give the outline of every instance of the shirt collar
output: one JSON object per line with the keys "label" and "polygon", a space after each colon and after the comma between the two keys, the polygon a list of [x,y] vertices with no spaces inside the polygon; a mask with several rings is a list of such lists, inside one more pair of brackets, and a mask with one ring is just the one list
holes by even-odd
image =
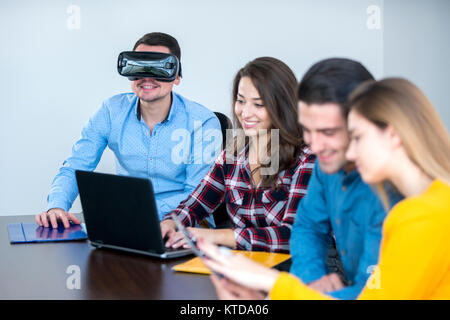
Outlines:
{"label": "shirt collar", "polygon": [[[176,111],[175,111],[180,103],[178,97],[171,92],[171,106],[168,114],[164,120],[160,123],[164,123],[172,120]],[[140,100],[137,96],[137,100],[135,110],[138,121],[141,121],[142,116],[141,113],[140,104]]]}
{"label": "shirt collar", "polygon": [[357,170],[355,169],[354,169],[349,172],[348,172],[343,169],[341,169],[338,173],[340,176],[342,180],[342,184],[346,186],[350,185],[351,184],[357,179],[360,177],[360,176]]}

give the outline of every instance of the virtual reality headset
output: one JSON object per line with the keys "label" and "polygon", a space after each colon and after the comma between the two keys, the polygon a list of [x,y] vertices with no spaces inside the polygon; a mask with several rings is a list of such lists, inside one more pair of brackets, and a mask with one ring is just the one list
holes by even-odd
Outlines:
{"label": "virtual reality headset", "polygon": [[175,55],[171,54],[157,52],[135,51],[126,51],[119,54],[117,67],[119,74],[126,77],[132,81],[144,78],[151,78],[159,81],[168,82],[174,81],[179,74],[181,77],[181,65],[178,58]]}

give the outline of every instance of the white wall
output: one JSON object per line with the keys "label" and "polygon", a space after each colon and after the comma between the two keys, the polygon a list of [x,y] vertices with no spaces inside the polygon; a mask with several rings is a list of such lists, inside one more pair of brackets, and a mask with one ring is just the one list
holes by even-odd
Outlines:
{"label": "white wall", "polygon": [[450,106],[448,100],[450,65],[450,0],[386,0],[384,7],[385,22],[384,27],[384,66],[385,76],[402,76],[412,81],[422,89],[437,109],[448,130],[450,130]]}
{"label": "white wall", "polygon": [[[137,39],[147,32],[158,31],[169,33],[178,39],[182,49],[183,81],[176,91],[217,111],[230,115],[231,85],[235,72],[247,62],[259,56],[274,56],[286,62],[294,71],[299,79],[315,61],[332,56],[348,57],[362,61],[378,78],[384,75],[385,57],[383,45],[383,29],[373,29],[372,13],[366,11],[372,4],[383,9],[382,0],[298,1],[281,0],[268,2],[253,0],[204,1],[196,0],[149,1],[73,0],[8,1],[2,0],[0,4],[0,39],[2,46],[0,53],[0,89],[2,94],[0,112],[0,215],[35,214],[45,208],[46,198],[51,182],[59,167],[70,152],[72,144],[79,136],[82,127],[93,113],[100,107],[101,101],[117,93],[129,91],[129,81],[116,73],[116,60],[119,52],[131,49]],[[107,150],[98,170],[105,172],[115,172],[112,154]],[[80,212],[80,205],[77,201],[71,211]],[[79,21],[72,8],[80,9]]]}

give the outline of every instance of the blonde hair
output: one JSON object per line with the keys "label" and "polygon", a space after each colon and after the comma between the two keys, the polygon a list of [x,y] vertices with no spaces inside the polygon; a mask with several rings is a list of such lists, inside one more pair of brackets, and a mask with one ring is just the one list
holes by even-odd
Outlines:
{"label": "blonde hair", "polygon": [[[389,78],[379,81],[369,81],[362,84],[350,95],[349,102],[352,111],[356,112],[380,128],[384,129],[389,125],[393,127],[400,136],[404,148],[409,158],[428,176],[432,179],[440,179],[450,185],[450,141],[448,133],[436,110],[421,90],[408,80],[397,78]],[[376,187],[386,208],[389,207],[387,192],[383,185],[379,183]]]}

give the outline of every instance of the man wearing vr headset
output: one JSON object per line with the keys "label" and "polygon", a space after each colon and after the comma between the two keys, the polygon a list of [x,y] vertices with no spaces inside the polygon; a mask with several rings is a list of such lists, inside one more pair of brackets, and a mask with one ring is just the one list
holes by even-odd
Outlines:
{"label": "man wearing vr headset", "polygon": [[[219,122],[213,112],[201,105],[187,99],[172,91],[173,86],[179,84],[181,79],[180,48],[176,39],[169,35],[155,32],[147,34],[137,41],[132,51],[120,53],[118,61],[118,72],[130,79],[133,93],[118,94],[104,101],[102,107],[92,116],[82,132],[81,137],[73,146],[72,155],[66,160],[53,181],[48,199],[47,210],[36,216],[36,221],[39,225],[57,227],[58,220],[62,222],[66,228],[70,226],[69,222],[82,223],[73,214],[68,212],[78,194],[78,190],[75,177],[75,170],[93,171],[99,162],[106,145],[115,153],[117,174],[148,178],[152,180],[160,218],[172,210],[192,192],[206,174],[214,160],[214,156],[205,156],[204,150],[209,150],[215,154],[221,149],[222,136]],[[182,163],[173,159],[173,149],[179,147],[180,143],[190,146],[186,160]],[[179,139],[180,131],[190,140],[190,145]],[[194,152],[194,148],[200,148],[201,152]],[[214,225],[211,218],[209,224]]]}

